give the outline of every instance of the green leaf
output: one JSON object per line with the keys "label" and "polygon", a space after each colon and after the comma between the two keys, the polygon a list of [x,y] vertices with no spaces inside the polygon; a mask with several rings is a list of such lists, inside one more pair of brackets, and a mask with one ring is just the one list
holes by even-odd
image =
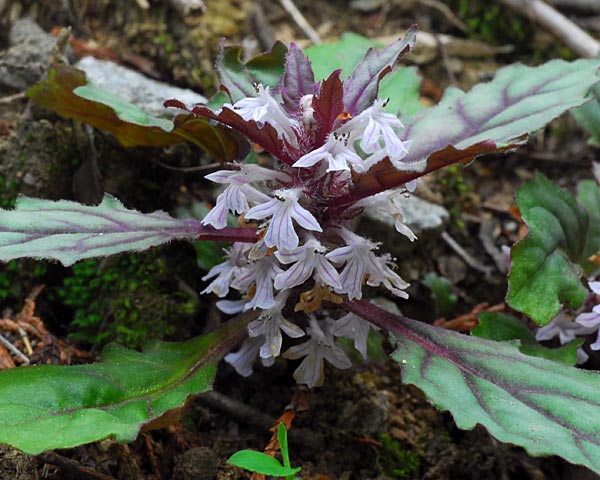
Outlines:
{"label": "green leaf", "polygon": [[596,87],[593,91],[594,99],[588,103],[578,108],[572,110],[571,112],[577,121],[590,135],[588,142],[591,145],[596,147],[600,146],[600,87]]}
{"label": "green leaf", "polygon": [[522,353],[560,362],[573,367],[577,361],[577,350],[584,343],[584,339],[576,339],[566,344],[556,348],[548,348],[538,343],[534,335],[523,322],[510,315],[496,312],[486,312],[479,315],[479,325],[471,330],[471,334],[477,337],[495,341],[519,341],[519,349]]}
{"label": "green leaf", "polygon": [[419,387],[439,409],[451,411],[458,428],[471,429],[480,423],[498,440],[524,447],[532,455],[558,455],[575,464],[581,464],[600,474],[600,375],[596,372],[581,370],[548,360],[520,353],[515,345],[466,336],[392,314],[363,300],[345,304],[344,308],[391,332],[398,347],[391,357],[401,365],[403,381]]}
{"label": "green leaf", "polygon": [[579,207],[574,198],[567,192],[553,185],[546,177],[538,173],[534,181],[527,182],[517,191],[516,200],[522,216],[528,227],[528,235],[511,249],[511,268],[507,300],[511,307],[526,314],[539,325],[543,325],[551,321],[558,312],[562,303],[566,303],[573,309],[580,307],[586,299],[587,291],[581,283],[582,269],[577,263],[581,258],[584,251],[589,225],[589,218],[587,213]]}
{"label": "green leaf", "polygon": [[255,234],[249,229],[239,229],[228,227],[218,230],[202,225],[199,221],[192,219],[176,219],[161,211],[145,214],[125,208],[120,201],[106,194],[101,204],[97,206],[87,206],[71,201],[55,201],[22,197],[18,198],[14,210],[0,210],[0,262],[24,257],[52,259],[57,260],[67,266],[79,260],[101,256],[107,256],[126,251],[139,251],[178,239],[221,239],[232,233],[248,236],[247,241],[255,241]]}
{"label": "green leaf", "polygon": [[423,278],[423,283],[430,289],[435,302],[436,312],[436,317],[447,317],[452,314],[457,302],[457,297],[453,292],[453,285],[447,278],[439,276],[434,272],[430,272]]}
{"label": "green leaf", "polygon": [[113,344],[106,347],[102,354],[100,363],[65,367],[48,365],[18,368],[0,371],[0,443],[6,443],[31,454],[58,448],[67,448],[107,438],[113,438],[119,441],[132,441],[142,428],[146,430],[163,426],[176,420],[182,406],[192,395],[211,390],[217,365],[223,355],[246,335],[246,326],[257,314],[252,313],[240,315],[213,333],[185,342],[178,343],[156,342],[149,344],[142,353]]}
{"label": "green leaf", "polygon": [[382,43],[367,38],[358,34],[349,32],[342,34],[341,39],[336,41],[308,47],[304,51],[311,62],[315,77],[315,80],[320,81],[329,77],[332,72],[337,69],[342,69],[341,78],[343,79],[349,76],[363,58],[369,48],[373,47],[378,48],[383,47]]}
{"label": "green leaf", "polygon": [[289,456],[288,444],[287,437],[287,429],[284,423],[282,421],[278,427],[277,432],[277,436],[282,456],[284,466],[287,468],[291,467]]}
{"label": "green leaf", "polygon": [[187,141],[192,142],[221,162],[227,162],[243,158],[249,151],[248,142],[235,132],[223,125],[211,125],[208,121],[189,115],[178,115],[174,121],[151,116],[126,100],[107,92],[102,91],[87,82],[85,72],[67,65],[56,65],[50,69],[47,79],[40,81],[26,92],[26,95],[39,105],[54,111],[64,117],[82,121],[112,134],[124,147],[141,146],[159,147]]}
{"label": "green leaf", "polygon": [[[381,43],[354,33],[343,33],[339,41],[315,45],[305,49],[305,53],[311,61],[316,80],[320,81],[328,77],[335,69],[343,69],[340,78],[344,79],[348,77],[363,58],[370,47],[379,48],[384,47]],[[381,81],[379,87],[379,97],[389,100],[384,110],[394,114],[411,115],[426,107],[419,103],[421,78],[416,67],[399,67],[393,72],[388,74]]]}
{"label": "green leaf", "polygon": [[381,81],[379,87],[379,97],[383,99],[390,99],[383,110],[396,115],[400,112],[400,117],[409,116],[414,114],[421,110],[425,109],[424,105],[420,103],[420,96],[421,78],[416,67],[400,67],[393,72],[385,76]]}
{"label": "green leaf", "polygon": [[267,475],[282,477],[293,475],[301,470],[301,467],[293,468],[289,468],[284,466],[276,459],[264,453],[251,450],[243,450],[235,453],[228,459],[227,463],[254,472]]}
{"label": "green leaf", "polygon": [[590,218],[590,224],[585,248],[581,258],[585,260],[584,267],[587,275],[598,268],[596,265],[588,261],[589,257],[600,252],[600,188],[594,180],[583,180],[579,182],[577,189],[577,199],[581,205],[585,206]]}
{"label": "green leaf", "polygon": [[243,98],[256,96],[255,84],[261,83],[265,86],[276,87],[280,82],[284,71],[285,59],[287,48],[284,44],[278,41],[274,45],[270,51],[254,57],[245,64],[241,61],[242,53],[242,46],[222,47],[216,63],[216,68],[222,88],[226,90],[234,103]]}
{"label": "green leaf", "polygon": [[111,93],[103,91],[91,84],[87,84],[74,89],[73,93],[82,98],[105,105],[113,109],[119,120],[141,126],[159,127],[166,132],[172,131],[174,126],[173,122],[166,119],[154,117],[148,114],[141,109],[118,96]]}

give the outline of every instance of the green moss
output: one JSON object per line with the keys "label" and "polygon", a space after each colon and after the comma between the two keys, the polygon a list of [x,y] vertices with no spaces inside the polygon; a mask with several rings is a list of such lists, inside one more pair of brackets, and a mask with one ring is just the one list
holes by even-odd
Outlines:
{"label": "green moss", "polygon": [[380,459],[383,471],[387,475],[397,479],[402,479],[417,478],[421,464],[421,458],[415,451],[403,449],[399,443],[386,434],[382,434],[380,438],[382,445],[382,455]]}
{"label": "green moss", "polygon": [[64,278],[63,285],[58,291],[58,297],[73,310],[73,319],[70,326],[70,338],[77,341],[100,345],[113,340],[133,348],[138,347],[148,340],[172,335],[181,324],[192,318],[197,306],[197,301],[188,294],[176,290],[177,267],[168,266],[166,259],[153,251],[144,254],[134,255],[120,255],[102,260],[90,260],[79,262],[72,267],[72,275]]}
{"label": "green moss", "polygon": [[464,229],[465,225],[462,219],[462,212],[470,210],[477,201],[477,196],[463,177],[461,165],[451,165],[439,173],[439,184],[442,190],[444,201],[444,206],[450,213],[452,223],[460,230]]}
{"label": "green moss", "polygon": [[19,191],[20,186],[18,182],[8,180],[1,176],[0,177],[0,208],[5,209],[10,209],[14,208],[15,201]]}
{"label": "green moss", "polygon": [[452,0],[449,6],[467,26],[469,35],[487,43],[499,45],[506,44],[516,45],[518,49],[528,49],[533,29],[530,23],[508,10],[505,6],[481,0]]}

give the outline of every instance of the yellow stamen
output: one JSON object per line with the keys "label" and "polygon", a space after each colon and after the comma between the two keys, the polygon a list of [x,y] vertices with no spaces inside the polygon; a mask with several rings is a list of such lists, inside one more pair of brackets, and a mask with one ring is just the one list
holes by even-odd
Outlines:
{"label": "yellow stamen", "polygon": [[311,289],[300,294],[300,301],[294,306],[294,312],[303,311],[307,314],[312,313],[319,309],[325,300],[336,304],[340,304],[344,301],[342,297],[331,292],[327,286],[317,284]]}

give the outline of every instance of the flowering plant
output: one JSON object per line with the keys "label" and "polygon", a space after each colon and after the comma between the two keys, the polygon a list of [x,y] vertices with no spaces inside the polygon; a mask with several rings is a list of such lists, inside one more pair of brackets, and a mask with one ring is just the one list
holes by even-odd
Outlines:
{"label": "flowering plant", "polygon": [[[324,362],[347,369],[352,363],[334,339],[348,336],[362,355],[366,356],[366,339],[371,328],[388,330],[397,349],[391,357],[402,366],[404,381],[419,386],[440,408],[450,410],[461,429],[482,424],[498,439],[524,446],[533,455],[557,454],[600,472],[600,404],[597,399],[598,375],[521,353],[516,345],[461,335],[390,313],[368,301],[365,286],[384,289],[399,298],[406,298],[407,283],[394,271],[395,260],[371,240],[352,232],[352,221],[367,205],[385,205],[401,234],[414,241],[415,236],[404,223],[398,196],[410,193],[419,177],[452,163],[467,163],[479,155],[511,150],[526,142],[527,135],[567,110],[587,102],[589,90],[598,80],[599,61],[553,62],[534,68],[518,65],[502,69],[492,82],[476,86],[468,94],[451,88],[437,106],[408,117],[389,110],[387,100],[379,96],[380,81],[415,44],[416,28],[410,29],[404,38],[380,50],[370,49],[347,78],[338,69],[322,80],[315,78],[309,60],[299,47],[276,44],[271,51],[242,64],[238,47],[223,47],[216,69],[229,102],[214,108],[168,100],[165,105],[188,111],[166,127],[144,119],[126,122],[105,94],[94,103],[93,90],[74,72],[63,66],[28,93],[36,102],[109,130],[132,145],[132,131],[156,145],[189,139],[224,162],[224,168],[206,177],[224,188],[204,220],[176,219],[163,212],[143,214],[127,208],[108,195],[98,207],[21,197],[13,211],[0,211],[0,260],[23,257],[50,258],[68,265],[85,258],[145,249],[175,239],[232,241],[223,261],[207,272],[205,293],[218,295],[220,310],[237,316],[212,334],[180,344],[154,343],[141,354],[110,345],[99,364],[61,368],[46,366],[0,372],[0,404],[6,413],[0,421],[0,440],[31,452],[74,445],[110,436],[130,441],[140,429],[160,425],[189,395],[210,389],[218,361],[223,357],[242,375],[250,374],[256,357],[268,365],[280,354],[290,359],[303,359],[294,374],[297,381],[311,387],[323,384]],[[249,141],[271,155],[267,166],[243,162]],[[61,429],[61,438],[40,438],[40,427]],[[300,341],[283,352],[283,334]],[[524,270],[514,264],[512,287]],[[229,214],[238,215],[236,227],[226,225]],[[534,257],[520,246],[514,257]],[[47,394],[43,401],[34,393],[42,387]],[[248,335],[236,353],[229,351]]]}

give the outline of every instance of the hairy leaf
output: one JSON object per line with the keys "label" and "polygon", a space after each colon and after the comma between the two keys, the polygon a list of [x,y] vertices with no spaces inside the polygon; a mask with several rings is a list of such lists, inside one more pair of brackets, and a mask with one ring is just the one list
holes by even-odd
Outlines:
{"label": "hairy leaf", "polygon": [[[311,61],[315,76],[318,80],[327,78],[334,69],[341,69],[340,79],[344,79],[349,76],[370,48],[381,48],[383,44],[354,33],[344,33],[338,41],[311,46],[304,51]],[[416,67],[399,67],[394,71],[389,73],[380,80],[378,98],[389,99],[384,110],[393,114],[411,115],[424,108],[419,99],[421,80]]]}
{"label": "hairy leaf", "polygon": [[596,372],[585,371],[548,360],[520,353],[515,345],[466,336],[392,314],[363,300],[345,304],[344,308],[391,332],[398,347],[391,357],[401,365],[403,381],[419,387],[439,409],[451,411],[458,428],[471,429],[481,423],[497,440],[522,446],[532,455],[558,455],[573,463],[582,464],[600,474],[600,375]]}
{"label": "hairy leaf", "polygon": [[[600,81],[598,74],[600,60],[580,60],[570,63],[560,60],[555,60],[537,67],[515,65],[502,68],[491,82],[477,85],[468,94],[454,88],[448,89],[440,103],[435,107],[423,110],[412,117],[403,119],[406,127],[400,134],[403,140],[412,140],[408,155],[402,160],[422,172],[419,176],[434,169],[432,164],[423,169],[422,163],[436,155],[438,168],[451,163],[443,158],[462,150],[466,155],[455,155],[457,161],[465,163],[479,155],[514,148],[524,143],[528,134],[540,129],[559,115],[572,108],[581,105],[590,99],[590,88]],[[366,174],[355,178],[355,190],[347,198],[339,197],[338,204],[347,203],[376,193],[371,176],[377,175],[382,183],[377,188],[394,188],[404,183],[406,175],[413,172],[399,172],[386,160],[377,165]]]}
{"label": "hairy leaf", "polygon": [[293,475],[302,469],[299,467],[293,468],[284,466],[275,458],[264,453],[251,450],[242,450],[233,454],[226,462],[230,464],[254,472],[265,475],[281,477]]}
{"label": "hairy leaf", "polygon": [[180,414],[180,409],[191,395],[211,390],[218,361],[246,335],[246,325],[257,313],[246,313],[229,322],[213,333],[185,342],[178,343],[152,342],[140,353],[111,343],[103,352],[100,363],[65,367],[48,365],[18,368],[0,371],[0,441],[32,454],[55,448],[67,448],[110,437],[120,441],[132,441],[141,429],[156,428],[174,422]]}
{"label": "hairy leaf", "polygon": [[202,225],[199,221],[192,219],[176,219],[161,211],[145,214],[125,208],[117,199],[106,195],[99,206],[88,206],[69,201],[55,201],[22,197],[18,198],[14,210],[0,210],[0,261],[8,261],[13,259],[26,257],[58,260],[65,265],[70,265],[77,261],[88,258],[111,255],[126,251],[139,251],[177,239],[197,239],[202,238],[219,240],[234,232],[241,234],[238,241],[256,241],[256,232],[251,229],[234,229],[230,227],[218,230]]}
{"label": "hairy leaf", "polygon": [[576,365],[577,359],[577,351],[584,341],[583,339],[576,339],[568,343],[557,348],[548,348],[538,343],[534,335],[523,322],[510,315],[496,312],[485,312],[479,315],[479,325],[470,331],[472,335],[494,341],[516,341],[520,342],[519,349],[522,353],[560,362],[572,366]]}
{"label": "hairy leaf", "polygon": [[261,83],[265,86],[276,87],[280,82],[284,71],[285,59],[287,48],[284,44],[278,41],[274,45],[270,51],[253,58],[245,64],[241,61],[242,47],[237,46],[227,47],[222,45],[220,53],[216,63],[216,68],[222,88],[226,91],[234,103],[243,98],[256,96],[255,84]]}
{"label": "hairy leaf", "polygon": [[527,182],[517,191],[516,200],[522,216],[528,227],[528,235],[511,250],[511,271],[509,275],[509,287],[507,299],[512,308],[524,312],[540,325],[550,322],[559,310],[562,303],[567,303],[574,309],[580,307],[585,300],[587,293],[581,282],[582,269],[577,263],[580,259],[585,247],[589,223],[588,213],[582,210],[570,194],[554,185],[539,172],[534,181]]}
{"label": "hairy leaf", "polygon": [[405,37],[380,50],[373,48],[369,49],[363,60],[357,65],[352,74],[344,83],[344,107],[351,115],[355,115],[370,106],[377,97],[380,80],[392,69],[401,56],[410,51],[415,45],[418,28],[414,25],[406,33]]}
{"label": "hairy leaf", "polygon": [[584,266],[586,273],[590,273],[599,267],[588,260],[591,256],[600,253],[600,188],[594,180],[584,180],[579,182],[577,189],[577,199],[586,209],[590,218],[590,224],[587,237],[586,246],[582,255],[582,260],[585,260]]}
{"label": "hairy leaf", "polygon": [[294,112],[298,110],[299,103],[301,98],[306,95],[312,95],[316,93],[316,89],[318,85],[315,80],[311,64],[308,58],[298,46],[292,43],[286,57],[285,71],[283,76],[282,89],[282,97],[286,106],[290,111]]}
{"label": "hairy leaf", "polygon": [[27,91],[27,96],[39,105],[52,110],[64,117],[82,121],[112,134],[124,147],[141,146],[159,147],[190,140],[217,160],[227,162],[242,158],[248,153],[249,145],[239,134],[221,125],[211,125],[206,121],[190,115],[180,115],[174,121],[153,117],[127,101],[108,92],[104,92],[87,83],[85,72],[67,65],[56,65],[50,69],[47,79],[39,82]]}

